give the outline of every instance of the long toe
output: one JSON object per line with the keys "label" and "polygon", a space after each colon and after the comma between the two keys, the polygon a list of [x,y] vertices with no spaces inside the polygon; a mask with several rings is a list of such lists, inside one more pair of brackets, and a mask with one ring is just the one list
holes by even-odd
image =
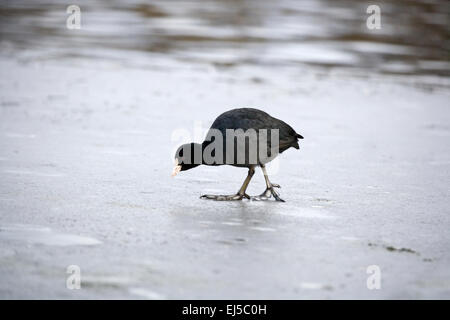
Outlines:
{"label": "long toe", "polygon": [[204,194],[206,195],[202,195],[201,194],[200,199],[208,200],[212,200],[216,198],[218,196],[216,195],[210,195]]}
{"label": "long toe", "polygon": [[277,201],[281,202],[285,202],[285,200],[284,200],[277,195],[278,196],[274,196],[276,200]]}
{"label": "long toe", "polygon": [[272,188],[270,190],[272,194],[276,200],[276,201],[285,202],[284,200],[280,198],[279,194]]}
{"label": "long toe", "polygon": [[251,198],[248,194],[244,193],[243,196],[244,197],[247,199],[251,199]]}
{"label": "long toe", "polygon": [[245,194],[244,195],[238,194],[234,194],[236,195],[204,195],[200,196],[200,199],[209,200],[223,201],[227,201],[242,200],[244,196],[249,198],[249,196]]}

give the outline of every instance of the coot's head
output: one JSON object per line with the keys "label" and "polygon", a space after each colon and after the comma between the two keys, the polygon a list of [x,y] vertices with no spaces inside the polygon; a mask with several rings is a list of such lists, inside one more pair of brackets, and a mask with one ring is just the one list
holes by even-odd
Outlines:
{"label": "coot's head", "polygon": [[198,165],[202,164],[202,145],[195,143],[191,143],[182,145],[178,148],[175,154],[175,166],[171,176],[177,175],[181,171],[185,171],[193,168],[198,166]]}

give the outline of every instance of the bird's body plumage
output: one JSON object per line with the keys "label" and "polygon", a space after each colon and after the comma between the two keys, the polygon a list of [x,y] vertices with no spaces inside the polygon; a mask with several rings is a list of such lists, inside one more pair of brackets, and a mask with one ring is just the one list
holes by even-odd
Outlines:
{"label": "bird's body plumage", "polygon": [[[272,160],[279,154],[292,147],[299,150],[298,139],[304,139],[293,128],[283,121],[273,117],[263,111],[252,108],[237,108],[223,113],[216,118],[208,132],[207,136],[202,144],[194,143],[182,145],[177,151],[175,156],[176,162],[172,176],[179,172],[191,169],[201,165],[210,165],[214,166],[226,164],[238,167],[248,167],[248,175],[238,193],[234,195],[203,195],[202,199],[227,200],[240,200],[244,198],[259,200],[265,200],[273,196],[278,201],[283,201],[274,189],[281,187],[269,181],[265,167],[265,164]],[[260,166],[264,174],[267,189],[259,196],[250,198],[245,192],[257,166]],[[205,161],[205,153],[209,158]],[[233,135],[228,136],[230,130]]]}
{"label": "bird's body plumage", "polygon": [[[283,121],[273,117],[263,111],[253,108],[236,108],[223,113],[217,117],[211,126],[210,130],[219,130],[222,134],[224,141],[223,140],[224,156],[226,153],[226,130],[229,129],[236,130],[241,129],[245,132],[248,130],[255,130],[258,139],[257,143],[258,149],[258,164],[264,164],[273,159],[274,158],[269,158],[269,159],[259,156],[259,137],[260,130],[267,130],[267,150],[270,150],[271,146],[270,132],[274,129],[278,129],[279,139],[279,150],[277,150],[277,154],[285,151],[291,147],[299,149],[298,139],[303,139],[302,135],[297,134],[293,128]],[[234,163],[226,163],[235,166],[244,167],[248,167],[252,164],[248,162],[248,154],[246,157],[246,163],[242,164],[238,164],[236,160]],[[246,153],[248,153],[248,143],[247,141],[246,149]],[[210,141],[206,141],[202,144],[207,145]],[[236,152],[237,145],[236,147],[237,141],[234,142]],[[210,132],[208,132],[207,137],[210,136]],[[233,153],[236,157],[237,152]]]}

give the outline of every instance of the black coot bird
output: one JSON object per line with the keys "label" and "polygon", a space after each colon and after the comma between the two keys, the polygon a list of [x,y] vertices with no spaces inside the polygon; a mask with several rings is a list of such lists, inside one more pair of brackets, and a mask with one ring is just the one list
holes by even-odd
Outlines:
{"label": "black coot bird", "polygon": [[[194,143],[186,144],[179,147],[175,155],[175,166],[172,177],[182,171],[188,170],[201,165],[210,165],[214,166],[227,164],[232,166],[248,168],[248,175],[238,192],[233,195],[202,195],[202,199],[227,200],[240,200],[244,198],[259,200],[267,200],[273,195],[277,201],[284,201],[274,189],[281,186],[270,182],[266,171],[265,164],[272,160],[278,155],[291,147],[299,149],[298,139],[304,139],[293,128],[283,121],[275,118],[260,110],[252,108],[238,108],[226,112],[217,117],[208,132],[206,139],[202,144]],[[255,166],[260,166],[265,177],[266,189],[260,196],[252,197],[246,194],[246,190],[255,171]],[[252,153],[252,149],[257,151]]]}

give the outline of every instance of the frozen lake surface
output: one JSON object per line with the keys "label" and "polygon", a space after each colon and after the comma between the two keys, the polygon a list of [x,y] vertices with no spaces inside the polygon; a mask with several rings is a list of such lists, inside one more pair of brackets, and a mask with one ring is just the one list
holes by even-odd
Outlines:
{"label": "frozen lake surface", "polygon": [[[334,24],[314,27],[325,30],[307,30],[305,20],[280,27],[280,38],[267,38],[267,25],[261,22],[244,29],[247,39],[236,38],[233,30],[203,26],[206,13],[193,10],[192,21],[185,20],[158,1],[160,12],[152,7],[139,7],[139,15],[161,16],[146,30],[141,23],[130,25],[142,39],[150,34],[155,42],[124,52],[117,44],[144,45],[132,37],[113,38],[99,21],[125,21],[126,10],[101,20],[92,7],[85,21],[88,32],[79,34],[75,40],[64,40],[68,30],[51,29],[59,18],[54,11],[36,13],[45,20],[33,19],[34,10],[16,21],[16,28],[2,29],[0,71],[0,298],[21,298],[240,299],[375,299],[450,298],[450,143],[450,129],[448,61],[438,61],[442,47],[424,53],[413,40],[395,47],[355,37],[350,46],[330,30]],[[287,203],[246,201],[218,202],[198,199],[204,193],[236,193],[246,175],[246,170],[225,166],[216,168],[200,167],[171,178],[175,148],[186,141],[200,141],[216,116],[233,107],[257,107],[285,121],[304,137],[298,150],[287,150],[269,169],[270,180],[281,185],[281,196]],[[67,266],[76,264],[81,270],[81,290],[66,289]],[[381,269],[381,289],[367,289],[367,267],[374,265]],[[259,168],[247,191],[251,195],[259,194],[266,188]],[[37,23],[48,32],[37,41],[24,29]],[[300,31],[320,35],[327,46],[305,41]],[[328,12],[345,20],[347,11],[335,9]],[[306,6],[298,14],[321,12],[318,8]],[[286,0],[283,15],[296,15]],[[9,8],[1,11],[14,18],[19,9]],[[399,67],[398,58],[406,56],[413,57]],[[276,13],[261,21],[280,21]],[[162,44],[176,43],[175,47],[160,50]],[[61,46],[68,43],[80,43],[80,47]],[[259,14],[278,11],[266,8]]]}
{"label": "frozen lake surface", "polygon": [[[416,87],[372,80],[365,81],[337,78],[315,79],[313,75],[289,75],[273,81],[270,75],[253,70],[235,70],[218,74],[213,69],[167,72],[98,65],[78,66],[39,62],[24,64],[6,59],[0,62],[2,99],[0,130],[0,226],[0,293],[3,298],[392,298],[449,298],[449,170],[450,166],[448,90],[427,91]],[[286,203],[264,202],[219,202],[200,200],[199,196],[206,192],[236,192],[246,174],[246,170],[229,167],[212,168],[200,167],[171,178],[173,148],[182,143],[171,136],[175,130],[191,132],[199,120],[205,129],[226,106],[257,106],[288,122],[305,137],[299,151],[293,149],[283,153],[270,178],[282,186],[281,193]],[[79,265],[82,272],[82,290],[68,290],[65,286],[67,265]],[[377,264],[382,270],[382,290],[367,290],[366,267]],[[249,194],[259,194],[265,187],[259,169],[249,188]],[[245,77],[249,73],[265,80],[256,83]]]}

